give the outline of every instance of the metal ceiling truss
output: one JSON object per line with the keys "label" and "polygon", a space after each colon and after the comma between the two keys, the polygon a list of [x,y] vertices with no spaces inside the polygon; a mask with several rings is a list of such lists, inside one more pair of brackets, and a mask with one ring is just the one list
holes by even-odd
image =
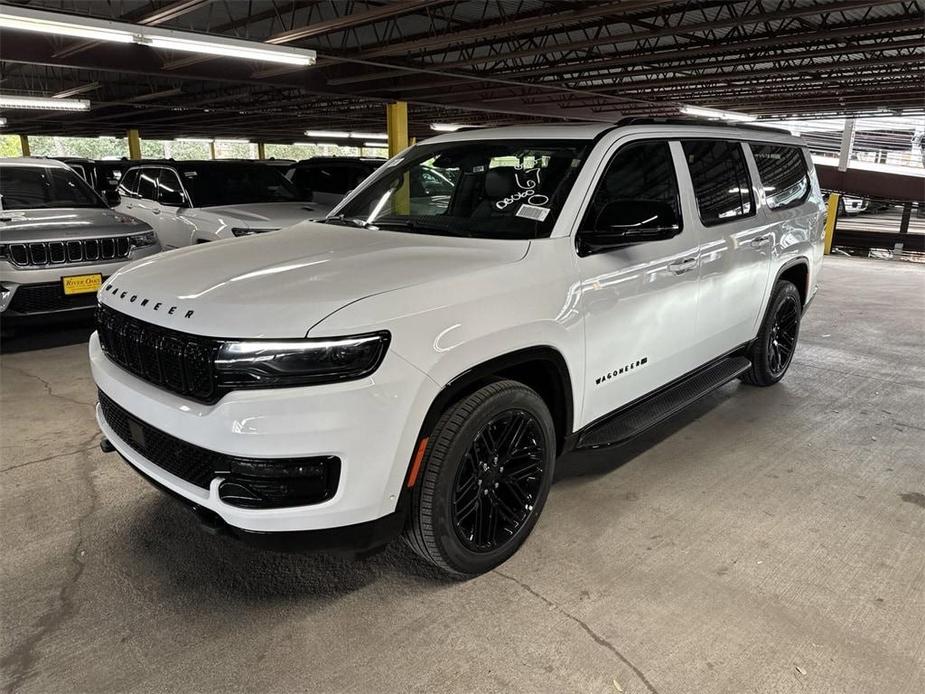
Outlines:
{"label": "metal ceiling truss", "polygon": [[425,136],[430,119],[483,124],[549,120],[611,120],[623,115],[676,113],[680,102],[766,115],[864,113],[882,110],[925,111],[925,17],[922,0],[691,0],[683,3],[658,0],[503,0],[124,0],[3,0],[31,7],[314,49],[319,63],[310,69],[273,66],[148,48],[0,31],[0,89],[22,95],[80,95],[93,103],[90,113],[6,111],[11,132],[107,134],[138,126],[145,136],[212,134],[288,141],[304,139],[304,129],[383,129],[383,104],[397,99],[412,103],[412,135]]}

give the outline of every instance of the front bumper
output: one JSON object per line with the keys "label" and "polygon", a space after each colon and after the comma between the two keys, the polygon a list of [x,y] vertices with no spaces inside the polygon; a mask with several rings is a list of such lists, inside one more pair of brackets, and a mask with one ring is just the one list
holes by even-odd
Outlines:
{"label": "front bumper", "polygon": [[215,476],[206,488],[194,485],[147,460],[117,434],[97,407],[97,420],[102,431],[122,457],[145,477],[205,512],[209,512],[236,531],[271,533],[334,529],[376,521],[395,513],[423,417],[438,391],[438,385],[391,350],[378,370],[370,378],[328,385],[231,392],[213,405],[199,404],[150,385],[114,364],[103,354],[96,333],[90,339],[91,370],[98,387],[113,402],[139,420],[186,443],[227,456],[265,460],[330,456],[340,459],[339,485],[331,498],[315,504],[277,508],[242,508],[223,501],[218,490],[224,478]]}
{"label": "front bumper", "polygon": [[[91,310],[96,307],[96,293],[90,293],[67,296],[63,294],[62,278],[67,276],[101,274],[104,280],[128,263],[158,252],[159,246],[133,249],[128,258],[98,263],[87,263],[61,264],[35,268],[21,268],[4,261],[0,261],[0,311],[4,319],[37,317],[81,312]],[[16,293],[23,290],[20,300],[16,300]],[[31,295],[25,300],[27,292]]]}

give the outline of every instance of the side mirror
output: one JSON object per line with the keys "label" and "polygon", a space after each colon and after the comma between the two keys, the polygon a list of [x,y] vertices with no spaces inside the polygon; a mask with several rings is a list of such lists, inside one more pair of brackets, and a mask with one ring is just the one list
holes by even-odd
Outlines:
{"label": "side mirror", "polygon": [[579,232],[579,254],[583,256],[639,243],[670,239],[681,232],[681,224],[673,208],[664,202],[648,200],[619,200],[607,204],[600,210],[593,228]]}
{"label": "side mirror", "polygon": [[172,191],[160,190],[158,198],[158,202],[163,205],[171,207],[180,207],[185,206],[186,202],[184,195],[178,191]]}
{"label": "side mirror", "polygon": [[114,189],[106,189],[103,193],[103,198],[106,205],[111,208],[115,207],[119,205],[121,201],[121,197],[118,191]]}

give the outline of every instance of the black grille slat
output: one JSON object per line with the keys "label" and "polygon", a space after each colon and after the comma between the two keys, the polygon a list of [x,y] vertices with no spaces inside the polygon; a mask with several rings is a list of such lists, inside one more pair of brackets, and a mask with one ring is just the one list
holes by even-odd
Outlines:
{"label": "black grille slat", "polygon": [[44,265],[48,263],[48,256],[47,249],[44,243],[31,243],[29,246],[29,254],[32,265]]}
{"label": "black grille slat", "polygon": [[226,456],[181,441],[131,416],[103,393],[99,391],[99,401],[105,420],[119,438],[151,462],[170,473],[202,489],[207,489],[216,472],[227,467]]}
{"label": "black grille slat", "polygon": [[86,309],[93,308],[97,302],[96,292],[70,295],[65,295],[60,281],[58,282],[23,285],[19,286],[14,294],[9,306],[11,312],[23,314],[41,313],[73,309]]}
{"label": "black grille slat", "polygon": [[112,238],[99,238],[79,240],[23,243],[13,243],[8,245],[8,256],[15,266],[41,266],[52,264],[90,262],[100,260],[111,260],[128,258],[131,248],[131,243],[128,236]]}
{"label": "black grille slat", "polygon": [[151,324],[120,313],[101,305],[98,309],[98,331],[102,348],[109,358],[138,377],[161,388],[204,402],[210,402],[216,399],[214,368],[214,359],[219,344],[213,339],[190,335]]}
{"label": "black grille slat", "polygon": [[49,250],[49,256],[52,263],[61,263],[66,262],[67,258],[64,242],[52,242],[48,244]]}

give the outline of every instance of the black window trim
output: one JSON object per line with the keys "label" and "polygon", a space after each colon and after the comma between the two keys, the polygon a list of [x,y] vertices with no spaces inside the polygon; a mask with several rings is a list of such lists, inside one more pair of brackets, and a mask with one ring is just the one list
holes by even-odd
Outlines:
{"label": "black window trim", "polygon": [[[580,247],[580,237],[582,233],[590,230],[582,227],[594,198],[602,184],[612,162],[621,152],[635,145],[656,142],[661,142],[668,146],[675,186],[676,200],[678,212],[679,230],[675,236],[679,236],[685,232],[683,202],[681,195],[681,186],[678,177],[678,172],[674,154],[671,150],[671,143],[679,141],[677,137],[655,136],[653,137],[644,137],[630,140],[618,146],[611,156],[603,162],[602,172],[597,179],[591,193],[585,200],[575,233],[575,246],[577,254]],[[655,241],[648,241],[644,243],[651,243]]]}
{"label": "black window trim", "polygon": [[749,140],[747,142],[751,156],[754,162],[762,192],[764,192],[764,184],[762,180],[757,158],[751,148],[754,146],[774,147],[796,149],[799,153],[803,168],[803,175],[807,185],[803,195],[800,199],[793,201],[781,206],[773,207],[767,202],[767,194],[764,193],[765,199],[765,207],[772,213],[790,209],[800,206],[806,202],[811,192],[812,184],[809,171],[806,160],[806,155],[804,147],[793,144],[784,144],[780,143],[756,140]]}
{"label": "black window trim", "polygon": [[753,217],[757,215],[757,202],[755,198],[755,184],[748,166],[748,159],[744,147],[749,141],[744,139],[715,137],[687,137],[681,136],[674,139],[681,144],[682,150],[684,142],[722,142],[738,144],[742,155],[742,159],[748,179],[748,187],[750,204],[750,212],[721,220],[710,222],[704,221],[697,198],[696,191],[691,174],[686,154],[684,160],[691,186],[691,191],[701,224],[706,228],[711,228],[728,224]]}

